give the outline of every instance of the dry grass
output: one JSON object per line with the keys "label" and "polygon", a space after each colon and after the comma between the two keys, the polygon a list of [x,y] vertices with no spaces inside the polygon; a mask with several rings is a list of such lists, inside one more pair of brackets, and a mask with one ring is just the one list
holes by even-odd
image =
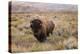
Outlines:
{"label": "dry grass", "polygon": [[[77,20],[78,22],[77,15],[76,13],[13,13],[11,17],[11,28],[12,42],[12,50],[11,48],[12,52],[24,52],[39,51],[44,51],[53,50],[57,50],[72,49],[76,49],[78,48],[77,44],[78,46],[78,41],[76,40],[78,40],[77,36],[78,36],[77,32],[78,34],[77,30],[78,32],[77,28],[78,30],[77,26],[78,26]],[[50,35],[50,37],[48,37],[48,41],[44,43],[39,43],[33,35],[33,34],[30,27],[29,28],[30,19],[31,21],[34,17],[35,18],[38,17],[44,17],[49,19],[52,18],[56,26],[55,27],[54,32],[53,30],[53,35]]]}

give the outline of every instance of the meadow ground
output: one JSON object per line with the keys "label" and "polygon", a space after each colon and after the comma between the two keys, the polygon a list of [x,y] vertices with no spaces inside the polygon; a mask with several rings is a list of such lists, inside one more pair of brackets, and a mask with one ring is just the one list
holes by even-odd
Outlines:
{"label": "meadow ground", "polygon": [[[41,51],[45,51],[56,50],[60,50],[73,49],[77,49],[78,47],[78,22],[77,24],[78,20],[77,13],[12,13],[11,16],[11,35],[12,39],[11,41],[12,43],[11,48],[12,52],[26,52]],[[50,19],[51,17],[55,24],[54,32],[53,30],[53,35],[49,34],[51,35],[47,38],[48,40],[49,41],[42,43],[38,42],[35,37],[34,37],[30,27],[29,28],[30,23],[30,19],[31,20],[35,18],[37,17],[44,17]]]}

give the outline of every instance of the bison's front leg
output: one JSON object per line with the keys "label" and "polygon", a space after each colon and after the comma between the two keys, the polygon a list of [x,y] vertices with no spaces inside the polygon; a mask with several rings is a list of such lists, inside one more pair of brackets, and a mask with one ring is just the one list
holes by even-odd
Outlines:
{"label": "bison's front leg", "polygon": [[47,38],[44,33],[41,33],[37,35],[34,34],[34,35],[37,39],[39,42],[45,42]]}
{"label": "bison's front leg", "polygon": [[47,38],[47,36],[43,33],[41,33],[39,37],[40,41],[41,42],[45,42]]}

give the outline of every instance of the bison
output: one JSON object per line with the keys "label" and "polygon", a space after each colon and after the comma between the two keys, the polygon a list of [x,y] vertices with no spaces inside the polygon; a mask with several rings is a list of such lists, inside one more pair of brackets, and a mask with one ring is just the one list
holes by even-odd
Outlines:
{"label": "bison", "polygon": [[50,32],[52,35],[55,25],[52,20],[47,19],[49,20],[45,19],[42,18],[42,19],[37,18],[39,19],[35,19],[31,20],[30,25],[30,26],[32,30],[34,35],[39,42],[45,42],[46,41],[48,36],[49,36]]}

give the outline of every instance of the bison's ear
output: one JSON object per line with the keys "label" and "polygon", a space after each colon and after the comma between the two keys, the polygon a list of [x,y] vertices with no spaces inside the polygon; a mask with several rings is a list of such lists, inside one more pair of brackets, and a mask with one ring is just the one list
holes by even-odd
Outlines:
{"label": "bison's ear", "polygon": [[40,22],[41,25],[42,23],[42,21],[38,21]]}
{"label": "bison's ear", "polygon": [[40,25],[42,25],[42,21],[40,21]]}

